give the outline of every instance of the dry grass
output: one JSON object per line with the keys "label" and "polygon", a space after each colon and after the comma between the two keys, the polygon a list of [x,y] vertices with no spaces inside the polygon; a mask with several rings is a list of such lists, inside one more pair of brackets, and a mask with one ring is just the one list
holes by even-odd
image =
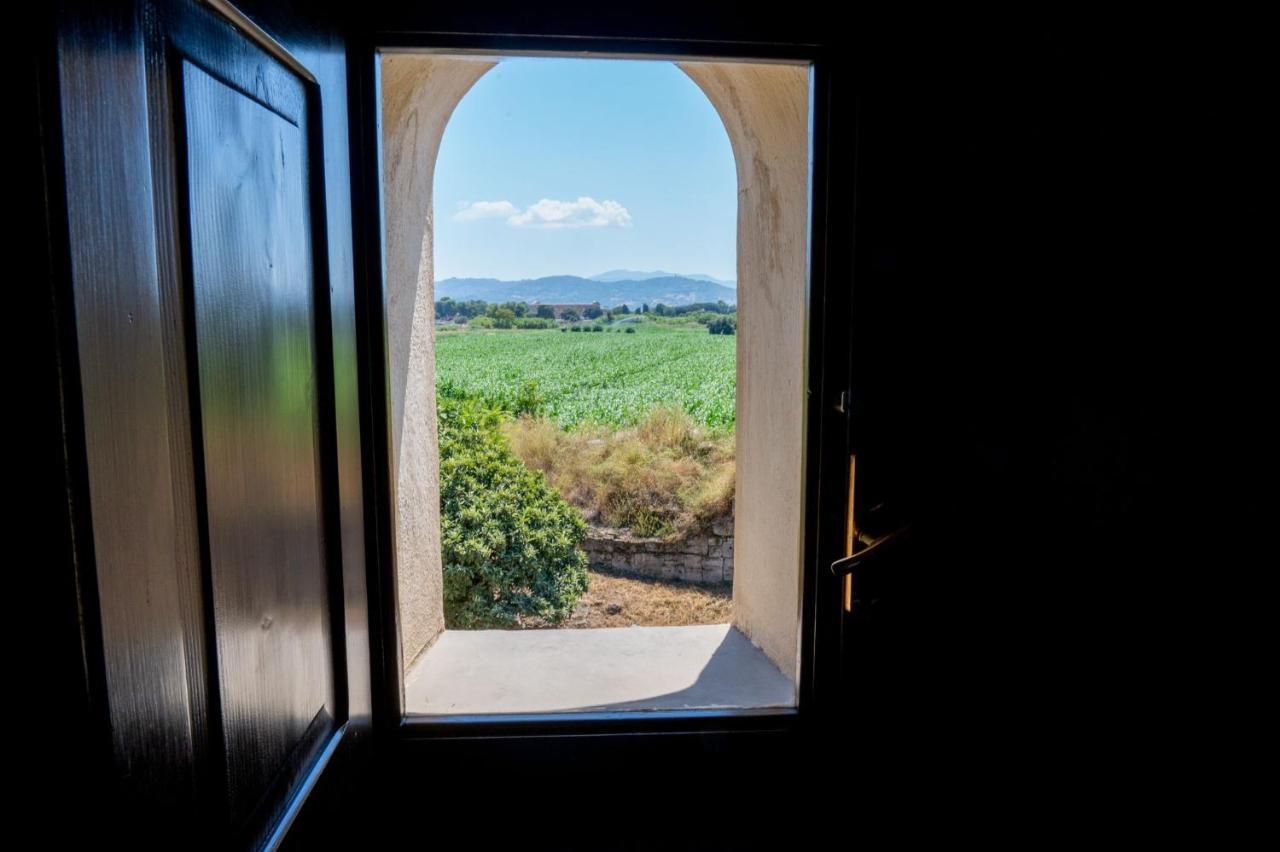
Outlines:
{"label": "dry grass", "polygon": [[592,567],[589,571],[590,585],[570,618],[559,625],[550,625],[537,618],[526,619],[522,625],[526,628],[581,628],[643,626],[672,626],[729,623],[732,616],[732,599],[731,584],[704,586],[638,577]]}
{"label": "dry grass", "polygon": [[587,425],[567,432],[546,418],[522,417],[504,426],[514,452],[529,468],[544,471],[550,484],[593,524],[628,530],[641,537],[676,537],[730,509],[734,491],[734,437],[732,432],[712,430],[699,426],[680,409],[656,408],[635,427],[626,429]]}

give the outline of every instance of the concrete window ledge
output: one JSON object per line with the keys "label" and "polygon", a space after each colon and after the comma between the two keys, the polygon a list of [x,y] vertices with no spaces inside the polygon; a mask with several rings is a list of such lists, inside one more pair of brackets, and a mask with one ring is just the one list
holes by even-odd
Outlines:
{"label": "concrete window ledge", "polygon": [[409,670],[405,688],[405,709],[409,714],[426,715],[624,711],[790,707],[795,705],[794,683],[753,643],[730,624],[688,626],[575,629],[445,631]]}

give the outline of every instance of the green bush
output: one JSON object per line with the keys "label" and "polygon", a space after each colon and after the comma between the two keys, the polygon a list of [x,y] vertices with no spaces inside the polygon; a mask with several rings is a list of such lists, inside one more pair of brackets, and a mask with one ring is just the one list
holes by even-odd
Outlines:
{"label": "green bush", "polygon": [[736,330],[736,319],[729,317],[722,317],[713,321],[708,324],[708,330],[710,334],[729,335],[735,334]]}
{"label": "green bush", "polygon": [[635,333],[635,329],[633,326],[629,326],[625,329],[625,333],[629,334],[633,334]]}
{"label": "green bush", "polygon": [[547,485],[542,473],[529,470],[514,454],[499,427],[504,415],[477,398],[446,393],[438,398],[441,495],[441,548],[443,565],[445,621],[449,629],[514,627],[521,616],[536,616],[555,624],[569,617],[588,584],[585,554],[579,549],[587,528],[581,514]]}
{"label": "green bush", "polygon": [[470,320],[469,324],[471,328],[482,329],[490,329],[495,327],[495,322],[491,317],[485,316],[478,316]]}

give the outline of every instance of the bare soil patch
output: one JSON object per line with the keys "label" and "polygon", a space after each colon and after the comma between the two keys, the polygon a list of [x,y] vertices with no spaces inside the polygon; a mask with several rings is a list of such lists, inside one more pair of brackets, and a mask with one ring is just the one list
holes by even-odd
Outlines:
{"label": "bare soil patch", "polygon": [[732,587],[730,583],[715,585],[701,585],[643,577],[592,567],[589,571],[590,585],[588,591],[583,594],[570,618],[558,625],[553,625],[537,618],[525,618],[521,626],[527,629],[550,628],[582,628],[644,626],[674,626],[725,623],[732,621]]}

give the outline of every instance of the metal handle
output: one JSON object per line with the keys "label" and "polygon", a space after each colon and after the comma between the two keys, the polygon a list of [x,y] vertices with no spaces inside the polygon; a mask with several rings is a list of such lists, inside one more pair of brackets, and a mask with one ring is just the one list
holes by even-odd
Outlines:
{"label": "metal handle", "polygon": [[861,550],[854,554],[838,560],[830,565],[830,570],[837,576],[847,575],[852,573],[866,558],[896,539],[902,536],[910,529],[910,524],[873,540]]}

